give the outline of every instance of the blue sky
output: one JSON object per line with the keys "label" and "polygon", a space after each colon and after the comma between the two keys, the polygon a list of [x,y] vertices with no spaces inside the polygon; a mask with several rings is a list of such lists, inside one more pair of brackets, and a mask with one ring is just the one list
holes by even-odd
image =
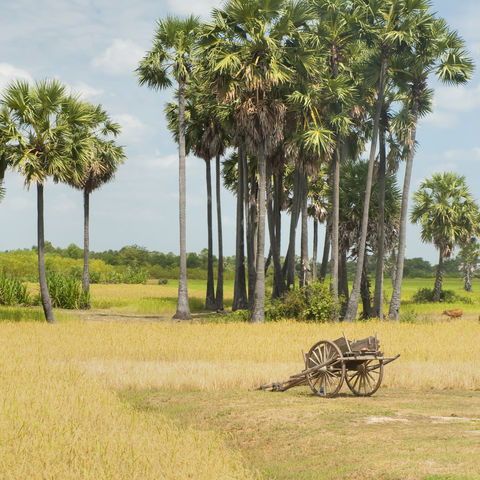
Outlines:
{"label": "blue sky", "polygon": [[[212,6],[221,5],[221,1],[136,0],[17,0],[13,2],[2,1],[2,28],[0,32],[0,89],[14,78],[36,79],[56,77],[94,103],[101,103],[124,128],[119,142],[125,146],[128,159],[113,181],[91,196],[91,248],[95,250],[116,249],[125,245],[136,244],[158,251],[178,251],[178,187],[176,146],[166,128],[163,111],[172,92],[154,92],[138,85],[133,71],[142,55],[150,46],[156,19],[171,13],[182,15],[193,13],[207,18]],[[475,197],[480,200],[480,136],[477,125],[480,106],[480,84],[478,70],[469,85],[462,87],[435,86],[435,112],[421,122],[418,134],[419,146],[414,166],[412,192],[425,177],[437,171],[455,171],[465,176]],[[25,190],[20,175],[9,173],[6,180],[7,194],[0,206],[0,250],[30,247],[36,243],[36,192]],[[49,181],[45,189],[46,219],[46,239],[59,246],[82,242],[82,195],[70,188]],[[206,246],[205,169],[203,161],[192,157],[187,160],[188,209],[187,214],[187,247],[189,251],[199,251]],[[473,0],[435,0],[433,8],[464,36],[475,62],[480,66],[480,2]],[[235,200],[225,190],[222,194],[225,252],[228,256],[234,253]],[[433,246],[421,244],[418,227],[408,226],[407,257],[421,256],[436,263],[437,255]]]}

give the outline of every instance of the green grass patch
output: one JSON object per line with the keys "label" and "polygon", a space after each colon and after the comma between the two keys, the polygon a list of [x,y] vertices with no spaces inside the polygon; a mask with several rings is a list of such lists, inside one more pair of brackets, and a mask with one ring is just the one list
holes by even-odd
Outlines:
{"label": "green grass patch", "polygon": [[[45,316],[42,308],[13,307],[0,307],[0,321],[17,322],[45,322]],[[57,321],[71,321],[77,318],[73,315],[57,311],[55,311],[54,314]]]}

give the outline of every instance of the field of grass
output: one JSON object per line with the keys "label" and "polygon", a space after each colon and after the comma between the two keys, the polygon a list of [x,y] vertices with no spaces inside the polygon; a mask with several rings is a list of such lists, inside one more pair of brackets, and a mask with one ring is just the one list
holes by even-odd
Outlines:
{"label": "field of grass", "polygon": [[[0,478],[165,479],[371,479],[480,479],[480,321],[480,294],[471,293],[471,304],[455,305],[468,311],[463,319],[450,321],[439,315],[446,305],[408,305],[414,291],[429,284],[411,281],[404,290],[410,322],[393,323],[373,321],[350,324],[310,324],[287,321],[257,325],[235,322],[176,322],[158,318],[140,322],[119,316],[118,321],[85,321],[87,317],[58,311],[55,327],[39,322],[42,313],[40,309],[0,308]],[[360,338],[377,332],[386,355],[401,353],[401,358],[386,367],[382,387],[372,398],[356,398],[344,387],[339,398],[327,400],[314,397],[306,386],[279,394],[251,390],[261,384],[282,380],[303,369],[301,350],[307,350],[317,339],[336,339],[344,330],[349,338]],[[90,315],[172,314],[175,308],[176,285],[93,285],[94,311]],[[190,296],[202,311],[204,282],[190,283]],[[453,287],[463,297],[460,280]],[[227,284],[227,296],[231,298],[232,286]]]}
{"label": "field of grass", "polygon": [[[128,314],[174,315],[176,308],[176,301],[178,282],[170,279],[167,285],[148,284],[144,285],[107,285],[97,284],[91,286],[92,298],[92,307],[96,310],[103,310]],[[480,313],[480,279],[476,279],[473,284],[473,292],[464,292],[462,280],[454,278],[445,278],[444,283],[444,289],[452,290],[465,301],[460,302],[435,304],[436,303],[416,304],[411,301],[413,296],[420,288],[433,288],[433,279],[405,279],[402,291],[402,312],[407,314],[408,319],[424,321],[425,317],[438,319],[444,309],[463,308],[466,318],[477,318]],[[188,286],[191,311],[195,313],[202,313],[205,302],[205,280],[190,280]],[[233,281],[225,281],[225,309],[231,308],[233,297]],[[385,283],[385,298],[389,299],[391,295],[391,284],[388,279]],[[384,304],[387,312],[389,304]]]}

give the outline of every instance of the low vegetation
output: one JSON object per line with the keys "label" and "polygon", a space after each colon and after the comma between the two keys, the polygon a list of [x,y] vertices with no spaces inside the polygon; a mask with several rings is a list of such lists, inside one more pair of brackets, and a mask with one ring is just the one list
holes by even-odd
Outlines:
{"label": "low vegetation", "polygon": [[[62,321],[54,328],[43,323],[0,323],[0,403],[4,405],[0,435],[0,476],[16,478],[153,478],[237,479],[260,478],[334,479],[356,474],[361,478],[419,479],[434,475],[464,475],[458,478],[475,478],[480,465],[474,446],[479,430],[480,355],[476,339],[480,334],[480,323],[472,320],[441,321],[439,315],[422,324],[367,322],[346,325],[282,322],[253,325],[246,323],[155,323]],[[401,358],[387,367],[381,390],[371,399],[355,399],[346,391],[332,401],[315,398],[306,387],[279,394],[249,391],[260,384],[285,378],[303,368],[300,350],[308,348],[318,338],[337,338],[344,328],[349,337],[363,337],[377,331],[385,353],[401,353]],[[394,443],[396,456],[388,455]]]}

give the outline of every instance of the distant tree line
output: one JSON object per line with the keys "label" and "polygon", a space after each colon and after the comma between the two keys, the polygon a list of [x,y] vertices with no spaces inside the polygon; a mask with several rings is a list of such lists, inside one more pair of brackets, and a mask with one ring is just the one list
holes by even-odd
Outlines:
{"label": "distant tree line", "polygon": [[[170,252],[166,253],[155,251],[151,251],[144,247],[136,245],[130,245],[117,250],[110,249],[105,251],[90,252],[90,256],[93,262],[93,270],[91,274],[93,283],[109,282],[108,275],[101,279],[97,272],[103,270],[108,273],[115,272],[115,268],[108,270],[108,266],[128,268],[132,274],[141,271],[145,272],[150,279],[175,279],[180,265],[180,256]],[[64,263],[67,267],[62,267],[60,259],[83,260],[83,249],[73,243],[64,248],[53,246],[48,240],[45,244],[45,251],[47,258],[47,265],[52,266],[57,262],[59,270],[68,270],[69,263]],[[421,257],[405,259],[404,278],[434,278],[437,267]],[[190,271],[191,278],[205,279],[208,266],[208,251],[205,247],[199,253],[193,252],[187,253],[187,267]],[[38,250],[35,246],[30,249],[8,251],[0,253],[0,271],[7,270],[15,276],[28,280],[35,279],[35,272],[31,276],[25,271],[5,267],[5,259],[7,255],[18,260],[24,255],[30,256]],[[460,278],[462,274],[461,266],[464,260],[460,255],[444,262],[444,272],[446,276]],[[223,267],[227,279],[233,279],[235,268],[235,256],[224,256],[223,261]],[[347,261],[347,273],[349,280],[353,279],[355,272],[355,261]],[[373,255],[368,267],[368,274],[374,274],[376,261]],[[386,276],[391,278],[391,262],[387,262],[386,271]],[[266,273],[267,277],[272,277],[273,269],[268,265]],[[300,262],[297,261],[297,279],[301,274]],[[217,269],[218,259],[213,255],[213,264]],[[317,268],[319,272],[322,264],[318,263]],[[110,277],[110,284],[113,278],[113,273]],[[32,264],[32,271],[36,268]]]}

